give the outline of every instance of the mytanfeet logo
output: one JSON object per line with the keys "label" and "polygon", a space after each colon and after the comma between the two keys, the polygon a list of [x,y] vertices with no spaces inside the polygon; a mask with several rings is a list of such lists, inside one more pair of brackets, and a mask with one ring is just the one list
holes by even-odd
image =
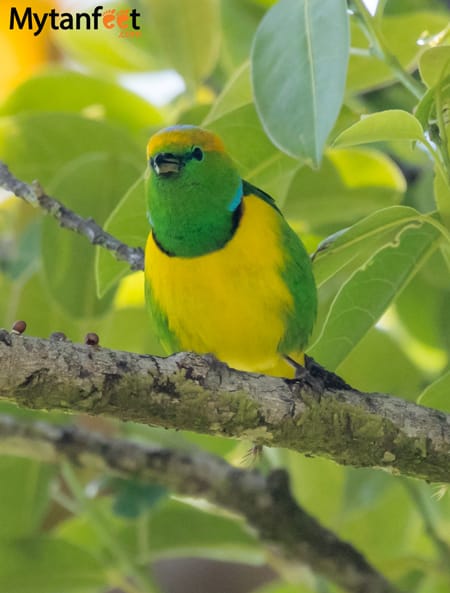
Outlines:
{"label": "mytanfeet logo", "polygon": [[78,30],[82,29],[91,30],[108,29],[117,31],[121,37],[139,36],[141,34],[139,21],[141,14],[134,9],[123,9],[105,8],[97,5],[92,12],[57,12],[54,8],[48,12],[38,13],[33,11],[32,7],[28,6],[21,12],[15,7],[11,7],[9,28],[12,30],[17,29],[21,30],[25,28],[33,32],[34,36],[39,36],[46,26],[54,30]]}

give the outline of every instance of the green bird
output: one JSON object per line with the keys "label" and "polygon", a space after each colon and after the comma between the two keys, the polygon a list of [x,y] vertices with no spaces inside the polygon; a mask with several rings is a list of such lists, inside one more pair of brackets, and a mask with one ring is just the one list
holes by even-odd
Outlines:
{"label": "green bird", "polygon": [[146,244],[145,257],[146,299],[163,344],[169,352],[185,350],[212,354],[237,369],[287,377],[295,375],[292,361],[304,365],[304,352],[316,318],[317,296],[310,258],[301,241],[288,224],[271,196],[242,179],[218,136],[199,127],[182,125],[163,129],[150,138],[147,148],[148,165],[147,202],[151,230]]}

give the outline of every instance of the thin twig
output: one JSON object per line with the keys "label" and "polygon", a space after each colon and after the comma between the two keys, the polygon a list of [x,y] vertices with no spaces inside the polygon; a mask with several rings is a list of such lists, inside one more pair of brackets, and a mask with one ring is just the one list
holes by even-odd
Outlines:
{"label": "thin twig", "polygon": [[30,184],[21,181],[12,174],[5,163],[0,160],[0,187],[10,192],[34,206],[38,206],[57,220],[61,227],[74,231],[86,237],[92,244],[100,246],[112,252],[118,260],[128,262],[132,270],[144,270],[144,256],[143,251],[140,247],[136,248],[130,247],[102,229],[92,218],[84,218],[66,207],[58,200],[48,195],[37,182]]}
{"label": "thin twig", "polygon": [[414,97],[420,100],[423,96],[425,92],[425,88],[420,81],[416,80],[409,72],[405,70],[395,55],[391,53],[379,28],[377,20],[372,17],[363,0],[351,0],[351,6],[354,7],[355,15],[358,19],[359,23],[371,45],[370,49],[374,55],[382,61],[390,68],[397,79],[405,88],[411,92]]}

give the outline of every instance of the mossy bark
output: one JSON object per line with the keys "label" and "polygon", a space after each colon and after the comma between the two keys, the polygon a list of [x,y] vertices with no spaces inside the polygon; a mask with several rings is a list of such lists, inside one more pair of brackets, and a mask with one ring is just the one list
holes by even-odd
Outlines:
{"label": "mossy bark", "polygon": [[357,466],[383,467],[391,471],[432,481],[450,482],[450,416],[394,397],[376,393],[365,394],[346,386],[335,388],[308,373],[296,380],[288,380],[232,370],[212,357],[183,353],[163,358],[109,350],[98,347],[13,335],[3,332],[0,342],[0,398],[28,408],[111,416],[122,420],[250,440],[269,446],[286,447],[300,452],[328,457],[339,463]]}

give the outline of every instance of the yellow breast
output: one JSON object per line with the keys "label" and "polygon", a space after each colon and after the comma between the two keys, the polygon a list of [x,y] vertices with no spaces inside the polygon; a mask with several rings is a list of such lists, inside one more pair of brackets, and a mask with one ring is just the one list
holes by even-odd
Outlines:
{"label": "yellow breast", "polygon": [[291,374],[288,366],[276,350],[285,332],[286,315],[294,303],[281,274],[284,261],[279,233],[278,214],[269,204],[254,196],[245,196],[242,217],[238,228],[232,239],[220,250],[195,258],[172,257],[165,254],[158,248],[151,233],[147,242],[145,255],[146,267],[145,273],[156,304],[167,315],[170,331],[176,335],[182,349],[203,353],[212,353],[235,368],[251,371],[285,375]]}

